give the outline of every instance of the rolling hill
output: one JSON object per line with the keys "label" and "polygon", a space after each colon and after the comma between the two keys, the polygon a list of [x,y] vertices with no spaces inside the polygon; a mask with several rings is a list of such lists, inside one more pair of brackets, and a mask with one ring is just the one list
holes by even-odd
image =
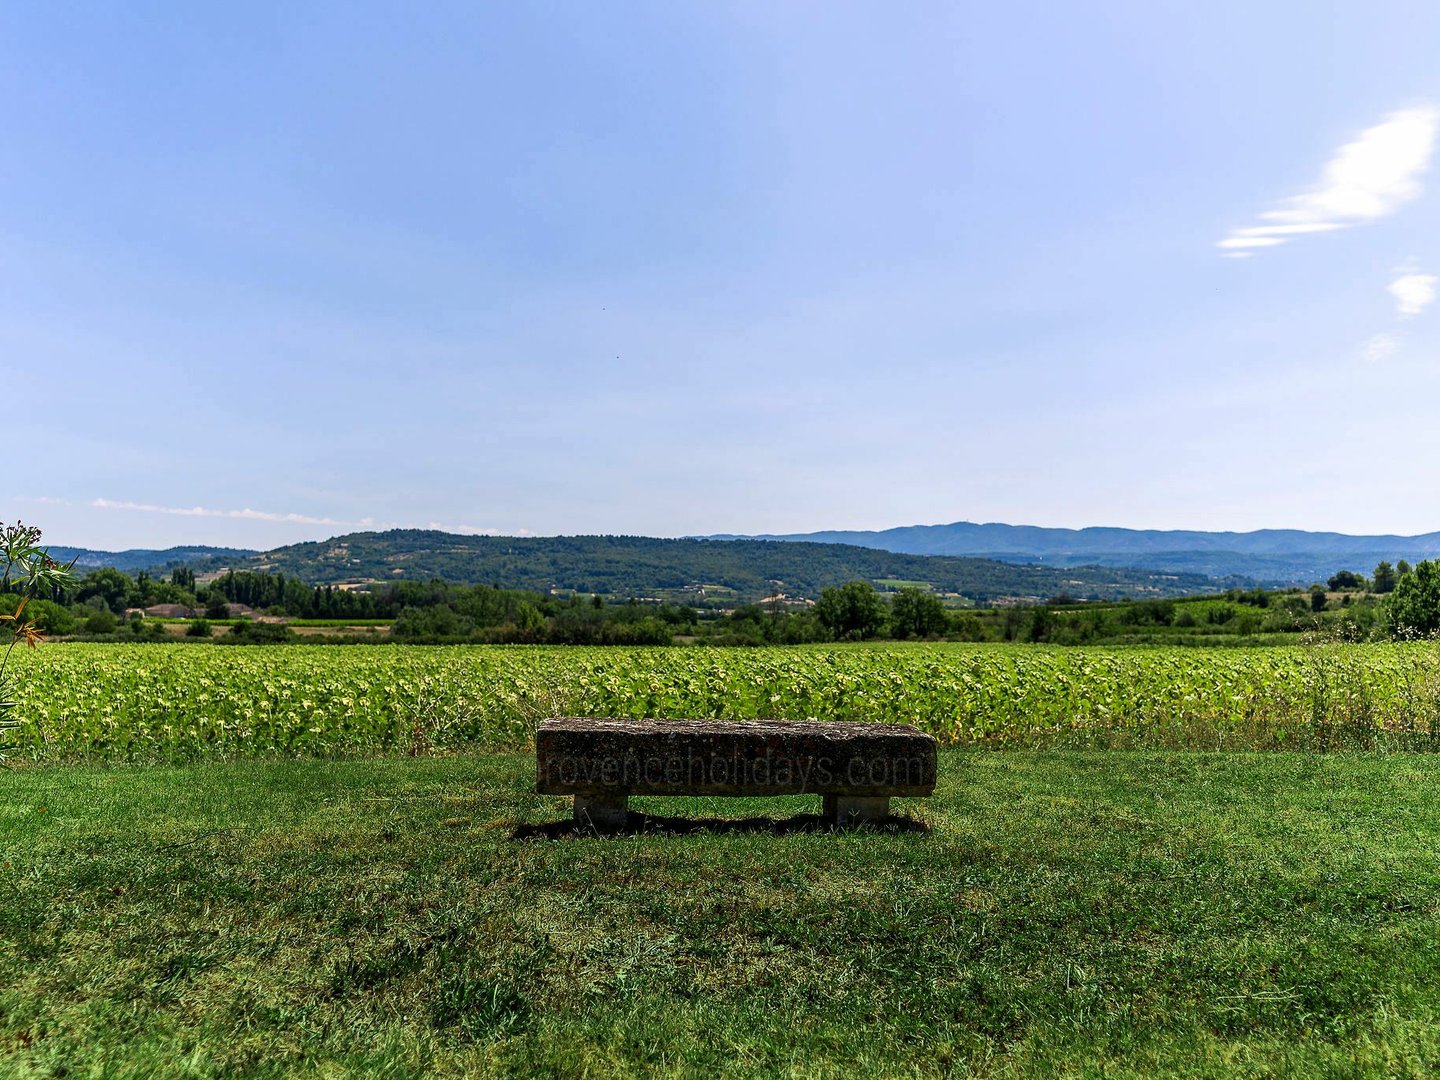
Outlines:
{"label": "rolling hill", "polygon": [[1088,599],[1177,596],[1254,584],[1245,579],[1108,567],[1057,567],[1019,564],[983,558],[905,554],[862,546],[827,543],[594,536],[508,538],[460,535],[428,530],[397,530],[352,534],[260,552],[221,548],[178,548],[111,553],[71,548],[52,548],[57,559],[78,556],[80,570],[106,566],[159,573],[183,564],[201,573],[227,568],[281,573],[314,584],[443,580],[456,583],[487,583],[509,588],[656,599],[717,606],[754,601],[781,594],[794,599],[814,599],[823,588],[862,578],[889,589],[909,581],[981,604],[1010,599],[1039,600],[1062,594]]}
{"label": "rolling hill", "polygon": [[1042,599],[1062,593],[1091,599],[1192,594],[1250,582],[1237,580],[1218,581],[1207,576],[1093,567],[1064,568],[1012,564],[991,559],[903,554],[852,545],[607,536],[536,537],[516,538],[454,535],[425,529],[350,534],[327,541],[291,545],[250,558],[250,565],[320,584],[359,580],[430,580],[485,583],[542,591],[554,589],[621,597],[648,597],[695,602],[706,585],[704,598],[746,602],[781,593],[793,597],[814,598],[823,588],[859,578],[880,583],[916,582],[981,603],[1012,597]]}

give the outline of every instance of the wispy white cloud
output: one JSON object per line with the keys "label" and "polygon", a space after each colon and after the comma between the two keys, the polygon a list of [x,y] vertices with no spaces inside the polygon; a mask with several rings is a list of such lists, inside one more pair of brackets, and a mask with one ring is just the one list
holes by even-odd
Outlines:
{"label": "wispy white cloud", "polygon": [[1395,300],[1398,313],[1403,316],[1414,316],[1419,314],[1436,299],[1438,277],[1434,275],[1410,271],[1403,272],[1387,286],[1387,290]]}
{"label": "wispy white cloud", "polygon": [[[202,507],[175,507],[129,501],[97,498],[88,504],[95,509],[129,511],[190,517],[233,519],[288,524],[318,525],[367,529],[424,528],[459,534],[494,536],[533,536],[528,530],[509,531],[466,524],[450,524],[432,521],[422,525],[378,521],[369,517],[356,520],[346,520],[295,513],[287,513],[246,509],[221,509]],[[34,501],[62,501],[42,497]]]}
{"label": "wispy white cloud", "polygon": [[1386,333],[1380,333],[1369,339],[1362,347],[1360,357],[1363,363],[1372,364],[1378,363],[1388,358],[1398,350],[1399,342],[1395,335]]}
{"label": "wispy white cloud", "polygon": [[1396,111],[1337,150],[1325,167],[1319,183],[1310,191],[1286,200],[1276,208],[1260,214],[1263,224],[1236,229],[1216,244],[1227,257],[1246,257],[1258,250],[1282,245],[1297,236],[1349,228],[1385,217],[1419,195],[1422,189],[1421,178],[1430,165],[1440,124],[1440,107],[1427,105]]}
{"label": "wispy white cloud", "polygon": [[248,509],[230,510],[201,507],[170,507],[152,504],[97,498],[90,503],[92,507],[100,509],[134,511],[191,517],[239,519],[278,523],[348,526],[374,524],[368,519],[356,522],[292,513],[281,513]]}

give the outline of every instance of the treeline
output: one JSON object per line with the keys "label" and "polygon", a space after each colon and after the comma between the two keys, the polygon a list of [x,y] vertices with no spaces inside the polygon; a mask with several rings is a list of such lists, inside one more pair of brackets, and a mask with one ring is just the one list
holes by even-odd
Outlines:
{"label": "treeline", "polygon": [[887,598],[862,581],[822,592],[820,600],[809,612],[793,613],[749,605],[737,609],[714,627],[709,640],[725,644],[784,644],[810,641],[914,638],[1065,645],[1144,644],[1257,644],[1295,640],[1302,634],[1317,633],[1328,639],[1354,641],[1427,637],[1440,634],[1440,562],[1402,563],[1381,563],[1370,578],[1345,570],[1306,590],[1233,589],[1217,596],[1097,603],[1083,602],[1062,594],[1043,604],[1005,606],[987,609],[948,609],[935,596],[916,589],[902,589]]}
{"label": "treeline", "polygon": [[393,618],[400,610],[417,602],[409,595],[426,596],[432,587],[419,583],[398,583],[378,591],[340,589],[330,585],[311,586],[296,578],[278,574],[229,571],[208,585],[207,601],[217,608],[216,594],[225,602],[238,603],[273,614],[304,618],[339,618],[354,619]]}
{"label": "treeline", "polygon": [[[230,572],[205,585],[197,585],[193,572],[179,567],[166,579],[157,579],[142,571],[132,576],[109,567],[91,572],[29,606],[28,613],[44,632],[57,636],[122,637],[144,640],[161,638],[161,623],[134,613],[158,605],[175,605],[200,617],[205,638],[209,636],[208,619],[238,623],[221,641],[271,643],[291,637],[285,627],[233,619],[236,604],[262,615],[297,619],[392,620],[391,638],[414,642],[472,641],[595,644],[666,644],[699,619],[695,610],[673,605],[607,604],[598,598],[559,598],[525,591],[432,582],[396,582],[362,591],[310,585],[282,574]],[[0,610],[12,610],[17,599],[0,595]]]}
{"label": "treeline", "polygon": [[1063,596],[1045,604],[972,614],[974,639],[1073,645],[1100,644],[1246,644],[1289,640],[1313,632],[1332,640],[1357,641],[1430,637],[1440,633],[1440,562],[1422,562],[1413,567],[1403,560],[1394,565],[1382,561],[1370,577],[1346,569],[1304,590],[1233,589],[1219,596],[1148,600],[1114,604],[1079,604]]}
{"label": "treeline", "polygon": [[132,575],[110,567],[94,570],[31,605],[30,614],[48,634],[112,634],[126,614],[159,605],[174,605],[210,619],[229,619],[232,604],[242,604],[263,613],[303,618],[391,618],[410,602],[406,595],[409,590],[423,591],[425,586],[402,583],[378,593],[352,593],[326,586],[313,587],[286,576],[247,572],[229,573],[206,585],[197,585],[193,570],[176,567],[167,578],[152,577],[146,570]]}
{"label": "treeline", "polygon": [[390,583],[370,590],[342,590],[327,586],[308,587],[296,579],[278,575],[230,571],[209,586],[231,600],[273,614],[304,618],[345,619],[392,618],[391,639],[410,642],[472,642],[570,644],[669,644],[679,629],[692,626],[699,617],[693,609],[672,605],[608,604],[598,597],[558,597],[522,590],[510,590],[488,585],[454,585],[442,581]]}
{"label": "treeline", "polygon": [[886,639],[914,639],[1066,645],[1142,644],[1252,644],[1292,641],[1302,632],[1319,631],[1339,639],[1362,640],[1383,635],[1389,629],[1384,606],[1375,596],[1344,599],[1322,614],[1314,611],[1312,598],[1303,591],[1234,590],[1220,596],[1088,604],[1063,595],[1043,604],[1015,605],[986,609],[946,609],[927,594],[902,589],[889,598],[872,592],[873,604],[864,599],[866,586],[856,582],[843,605],[836,596],[830,603],[841,608],[838,616],[828,614],[825,595],[810,613],[799,615],[765,610],[756,604],[738,609],[716,626],[714,641],[725,644],[783,644],[811,641]]}
{"label": "treeline", "polygon": [[1322,613],[1316,611],[1312,597],[1303,591],[1269,592],[1259,590],[1183,600],[1149,600],[1115,605],[1080,605],[1057,603],[1008,609],[976,616],[981,631],[973,639],[1070,645],[1137,644],[1194,644],[1199,645],[1280,643],[1294,640],[1302,633],[1318,632],[1335,640],[1367,640],[1384,635],[1387,626],[1383,604],[1375,597],[1347,597]]}
{"label": "treeline", "polygon": [[[1383,562],[1369,578],[1345,570],[1307,590],[1235,589],[1217,596],[1102,603],[1081,602],[1062,594],[1043,604],[974,609],[947,607],[935,593],[911,585],[886,594],[861,580],[823,589],[814,604],[749,603],[721,613],[673,603],[606,602],[600,597],[558,597],[532,591],[440,582],[396,582],[354,591],[311,585],[283,574],[239,571],[198,586],[192,572],[180,567],[166,579],[99,569],[32,603],[27,612],[47,634],[156,640],[164,636],[157,620],[124,615],[157,604],[175,604],[201,617],[189,627],[188,636],[210,638],[209,620],[225,619],[235,627],[223,641],[265,643],[293,639],[287,627],[233,619],[237,603],[264,615],[297,619],[392,620],[389,637],[371,633],[365,639],[416,643],[665,644],[677,641],[721,645],[795,644],[878,639],[908,639],[1071,644],[1183,643],[1226,644],[1285,639],[1315,629],[1340,639],[1410,638],[1440,634],[1440,562],[1423,562],[1413,568],[1403,562],[1392,568]],[[0,610],[12,610],[19,598],[0,595]]]}
{"label": "treeline", "polygon": [[[199,616],[187,636],[210,637],[209,619],[235,622],[231,605],[242,604],[262,615],[302,619],[392,619],[388,640],[414,643],[665,644],[677,641],[728,645],[791,644],[884,637],[981,640],[986,636],[972,614],[948,611],[937,595],[911,586],[887,596],[861,580],[822,590],[815,605],[745,604],[729,612],[702,612],[689,605],[639,602],[606,603],[601,597],[558,597],[536,592],[440,582],[396,582],[354,591],[308,585],[287,575],[241,571],[228,573],[205,585],[197,585],[193,573],[181,567],[166,580],[107,568],[91,572],[31,609],[40,627],[50,634],[156,640],[163,636],[159,622],[132,613],[157,604],[174,604]],[[268,643],[292,638],[286,627],[240,621],[221,641]]]}

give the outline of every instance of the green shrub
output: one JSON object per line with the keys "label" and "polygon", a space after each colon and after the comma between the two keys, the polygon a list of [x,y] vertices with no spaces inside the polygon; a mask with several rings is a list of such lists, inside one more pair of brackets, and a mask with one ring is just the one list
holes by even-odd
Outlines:
{"label": "green shrub", "polygon": [[85,619],[83,625],[84,633],[98,635],[112,634],[118,626],[118,619],[111,611],[105,609],[96,611]]}
{"label": "green shrub", "polygon": [[295,640],[293,632],[283,624],[276,623],[243,621],[234,626],[230,634],[216,639],[217,643],[236,645],[259,645],[285,643]]}
{"label": "green shrub", "polygon": [[1426,560],[1416,565],[1413,571],[1400,576],[1394,590],[1387,598],[1387,612],[1392,631],[1397,637],[1419,637],[1428,635],[1440,630],[1440,562]]}

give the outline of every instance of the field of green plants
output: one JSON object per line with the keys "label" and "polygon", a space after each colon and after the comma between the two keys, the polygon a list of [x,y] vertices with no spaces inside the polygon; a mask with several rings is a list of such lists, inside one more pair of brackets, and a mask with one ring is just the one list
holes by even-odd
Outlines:
{"label": "field of green plants", "polygon": [[816,718],[916,724],[951,745],[1357,748],[1440,748],[1440,653],[1432,643],[1215,650],[1171,648],[1060,649],[1031,646],[917,645],[751,649],[644,649],[480,646],[266,647],[227,650],[180,645],[49,645],[23,656],[19,726],[8,738],[11,761],[179,761],[220,758],[433,752],[524,747],[537,720],[556,714],[629,717]]}

